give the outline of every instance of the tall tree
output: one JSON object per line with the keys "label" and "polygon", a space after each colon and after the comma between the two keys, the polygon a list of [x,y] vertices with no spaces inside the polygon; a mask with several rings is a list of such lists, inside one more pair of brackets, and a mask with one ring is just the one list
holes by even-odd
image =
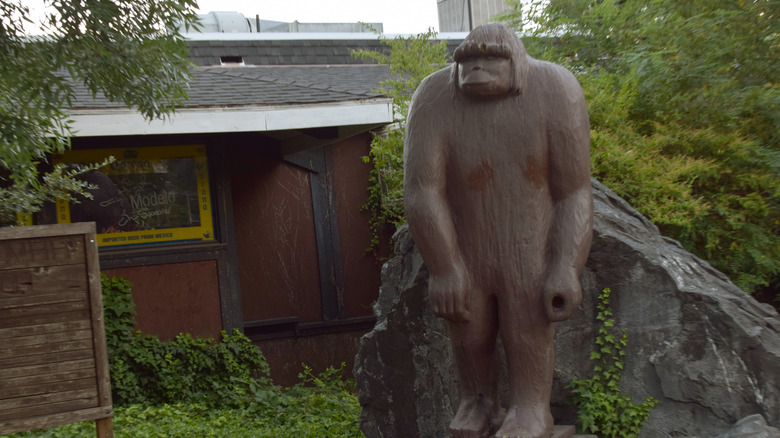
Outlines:
{"label": "tall tree", "polygon": [[102,94],[110,100],[123,103],[138,110],[146,119],[163,118],[172,113],[176,105],[186,99],[185,89],[189,74],[188,50],[180,32],[197,20],[195,0],[45,0],[41,18],[34,21],[33,12],[20,0],[0,0],[0,225],[14,223],[16,212],[36,212],[45,201],[58,197],[71,199],[72,194],[83,191],[86,184],[75,178],[80,171],[50,164],[49,157],[68,149],[71,132],[66,108],[74,101],[76,84],[83,84],[95,96]]}
{"label": "tall tree", "polygon": [[780,130],[780,2],[769,0],[559,0],[520,2],[515,0],[511,11],[502,19],[555,42],[539,49],[535,55],[568,64],[578,74],[589,101],[592,129],[593,173],[655,222],[665,234],[680,241],[687,249],[711,262],[746,291],[770,291],[777,295],[780,276]]}

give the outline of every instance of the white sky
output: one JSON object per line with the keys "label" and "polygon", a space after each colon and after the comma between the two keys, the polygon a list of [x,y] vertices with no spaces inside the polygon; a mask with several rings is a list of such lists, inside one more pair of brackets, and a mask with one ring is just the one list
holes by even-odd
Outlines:
{"label": "white sky", "polygon": [[289,22],[293,21],[322,23],[333,22],[382,22],[385,34],[417,34],[427,31],[430,26],[438,31],[437,0],[275,0],[198,0],[199,9],[197,13],[204,14],[214,11],[233,11],[242,13],[248,18],[254,18],[257,14],[262,19]]}
{"label": "white sky", "polygon": [[[349,23],[353,22],[382,23],[385,34],[416,34],[425,32],[430,28],[438,29],[437,0],[280,0],[198,0],[198,14],[205,14],[214,11],[240,12],[246,17],[252,19],[258,14],[261,19],[288,22],[297,21],[305,23]],[[30,9],[35,20],[44,10],[44,0],[22,0]],[[37,33],[34,29],[30,29],[33,33]]]}

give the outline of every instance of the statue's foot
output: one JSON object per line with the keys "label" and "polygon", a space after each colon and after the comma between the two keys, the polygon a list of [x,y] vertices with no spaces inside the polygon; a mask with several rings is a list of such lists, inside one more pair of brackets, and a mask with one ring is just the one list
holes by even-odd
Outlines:
{"label": "statue's foot", "polygon": [[549,410],[549,406],[526,406],[522,407],[510,407],[507,413],[503,423],[498,431],[495,435],[496,438],[550,438],[553,431],[553,420]]}
{"label": "statue's foot", "polygon": [[502,423],[505,412],[495,400],[487,400],[482,397],[472,399],[462,399],[457,412],[450,425],[450,433],[453,438],[482,438],[489,437],[492,432]]}

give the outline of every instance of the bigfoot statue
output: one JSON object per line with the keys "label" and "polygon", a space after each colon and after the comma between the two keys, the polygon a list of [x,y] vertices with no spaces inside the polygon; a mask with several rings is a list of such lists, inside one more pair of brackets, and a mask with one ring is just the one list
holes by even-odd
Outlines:
{"label": "bigfoot statue", "polygon": [[[449,428],[453,437],[550,437],[554,426],[549,406],[554,364],[554,323],[568,319],[581,302],[579,275],[587,259],[591,240],[593,210],[589,161],[589,121],[583,93],[575,77],[563,67],[529,58],[521,41],[502,24],[489,24],[474,29],[454,53],[454,64],[425,78],[413,98],[405,138],[405,207],[412,234],[430,273],[429,298],[434,313],[448,320],[461,387],[461,401]],[[493,361],[498,331],[506,350],[509,375],[510,400],[506,410],[499,405]]]}

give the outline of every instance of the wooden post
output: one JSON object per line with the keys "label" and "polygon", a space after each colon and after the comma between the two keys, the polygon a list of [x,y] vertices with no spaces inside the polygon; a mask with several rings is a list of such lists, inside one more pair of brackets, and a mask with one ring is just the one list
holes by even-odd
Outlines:
{"label": "wooden post", "polygon": [[112,417],[96,419],[96,434],[97,438],[113,438],[113,426]]}

